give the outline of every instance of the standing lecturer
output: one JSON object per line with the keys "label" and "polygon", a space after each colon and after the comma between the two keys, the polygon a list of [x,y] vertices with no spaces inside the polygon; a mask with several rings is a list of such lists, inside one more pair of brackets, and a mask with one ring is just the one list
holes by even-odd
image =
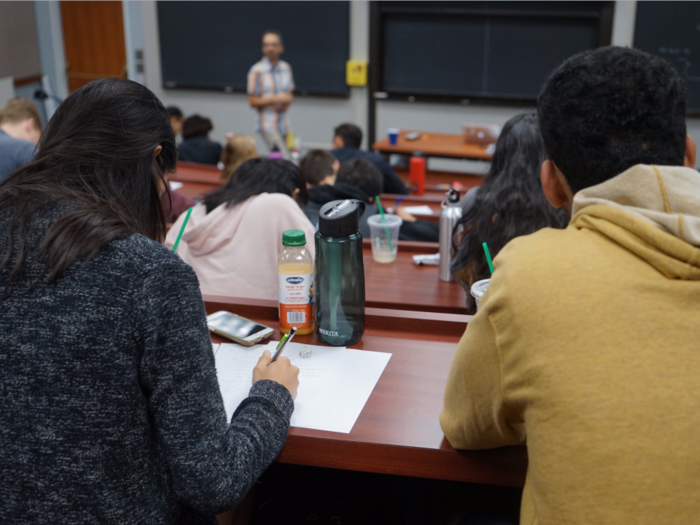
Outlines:
{"label": "standing lecturer", "polygon": [[285,159],[289,158],[286,142],[289,127],[286,118],[286,112],[293,100],[292,92],[294,88],[294,84],[291,67],[288,63],[279,59],[284,50],[281,33],[274,31],[268,31],[263,34],[262,43],[262,51],[264,56],[260,61],[253,65],[248,74],[248,86],[247,90],[250,105],[258,111],[257,130],[262,136],[271,152],[275,146],[283,155]]}

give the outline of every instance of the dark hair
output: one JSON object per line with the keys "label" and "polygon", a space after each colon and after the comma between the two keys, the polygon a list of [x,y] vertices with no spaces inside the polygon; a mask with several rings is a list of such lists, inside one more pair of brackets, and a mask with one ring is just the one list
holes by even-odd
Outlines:
{"label": "dark hair", "polygon": [[183,124],[182,133],[183,139],[187,139],[194,136],[206,135],[213,129],[213,125],[210,119],[197,115],[192,115],[185,120]]}
{"label": "dark hair", "polygon": [[[464,233],[451,269],[457,279],[467,289],[475,282],[489,277],[490,273],[482,246],[486,242],[493,257],[513,238],[532,233],[545,227],[564,228],[568,221],[568,213],[563,209],[554,208],[545,197],[540,180],[540,168],[546,157],[536,114],[516,115],[505,124],[497,142],[490,169],[483,184],[479,189],[475,201],[458,222],[458,226],[464,226]],[[473,298],[467,292],[467,305],[473,313],[475,306]]]}
{"label": "dark hair", "polygon": [[544,142],[550,158],[562,172],[574,193],[610,179],[637,164],[683,165],[685,151],[686,123],[686,85],[674,68],[665,60],[638,50],[621,47],[605,47],[575,55],[564,62],[546,80],[538,99],[538,110]]}
{"label": "dark hair", "polygon": [[362,143],[363,133],[359,127],[353,124],[348,123],[344,123],[334,128],[334,136],[339,136],[343,141],[344,146],[346,147],[359,149]]}
{"label": "dark hair", "polygon": [[178,106],[169,106],[165,108],[167,112],[170,117],[174,117],[180,119],[184,117],[184,115]]}
{"label": "dark hair", "polygon": [[381,173],[371,162],[365,159],[355,159],[355,160],[343,163],[339,168],[336,179],[336,183],[343,183],[351,185],[363,191],[369,198],[373,198],[382,192],[383,186],[383,177]]}
{"label": "dark hair", "polygon": [[260,39],[264,39],[265,36],[269,34],[273,34],[277,36],[281,45],[283,45],[283,39],[282,34],[280,31],[276,30],[272,29],[274,30],[268,30],[264,31]]}
{"label": "dark hair", "polygon": [[[162,242],[165,234],[165,220],[159,194],[167,184],[166,174],[175,169],[177,156],[176,143],[167,112],[156,96],[141,84],[123,79],[110,78],[91,82],[74,92],[58,107],[39,141],[37,154],[30,163],[16,171],[0,185],[0,209],[9,214],[8,245],[0,256],[0,272],[7,266],[16,254],[13,270],[5,289],[20,271],[26,255],[25,241],[36,216],[49,206],[66,211],[46,231],[38,254],[44,261],[50,282],[57,280],[78,258],[95,255],[110,241],[136,232]],[[154,159],[154,150],[159,144],[163,148]]]}
{"label": "dark hair", "polygon": [[[233,174],[231,178],[226,184],[207,194],[203,200],[208,214],[221,205],[232,206],[262,193],[281,193],[291,197],[296,189],[300,189],[295,201],[303,208],[308,201],[308,195],[304,179],[299,168],[289,161],[280,159],[262,159],[256,158],[245,161]],[[275,209],[269,212],[275,213]]]}
{"label": "dark hair", "polygon": [[325,150],[316,149],[308,152],[301,161],[300,168],[307,183],[316,186],[326,177],[334,174],[333,166],[336,159],[332,154]]}

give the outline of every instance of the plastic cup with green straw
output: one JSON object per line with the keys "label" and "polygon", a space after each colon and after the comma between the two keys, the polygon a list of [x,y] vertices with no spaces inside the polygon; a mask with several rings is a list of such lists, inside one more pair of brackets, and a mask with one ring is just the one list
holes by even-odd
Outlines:
{"label": "plastic cup with green straw", "polygon": [[194,208],[190,207],[187,212],[185,219],[182,225],[179,233],[175,243],[174,244],[173,248],[173,252],[176,252],[177,249],[182,236],[184,232],[192,211],[193,209]]}
{"label": "plastic cup with green straw", "polygon": [[487,261],[490,271],[491,274],[493,274],[494,270],[492,259],[486,242],[483,242],[482,245]]}
{"label": "plastic cup with green straw", "polygon": [[378,194],[375,198],[382,220],[385,225],[384,228],[387,239],[390,249],[393,255],[394,250],[393,245],[389,231],[388,227],[386,225],[386,221],[385,216],[379,195]]}

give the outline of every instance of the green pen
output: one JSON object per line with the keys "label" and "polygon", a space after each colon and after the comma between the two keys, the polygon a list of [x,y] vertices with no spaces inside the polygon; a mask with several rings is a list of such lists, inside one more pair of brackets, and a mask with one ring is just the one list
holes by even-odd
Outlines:
{"label": "green pen", "polygon": [[293,327],[288,334],[285,334],[277,346],[276,351],[268,365],[274,362],[280,356],[286,345],[293,338],[297,331],[297,327]]}

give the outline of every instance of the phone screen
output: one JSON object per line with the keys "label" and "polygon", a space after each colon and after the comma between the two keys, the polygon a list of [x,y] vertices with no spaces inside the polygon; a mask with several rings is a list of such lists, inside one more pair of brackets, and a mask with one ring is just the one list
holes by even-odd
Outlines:
{"label": "phone screen", "polygon": [[230,313],[226,313],[215,318],[207,321],[209,326],[216,330],[238,338],[243,339],[254,334],[267,329],[268,328]]}

